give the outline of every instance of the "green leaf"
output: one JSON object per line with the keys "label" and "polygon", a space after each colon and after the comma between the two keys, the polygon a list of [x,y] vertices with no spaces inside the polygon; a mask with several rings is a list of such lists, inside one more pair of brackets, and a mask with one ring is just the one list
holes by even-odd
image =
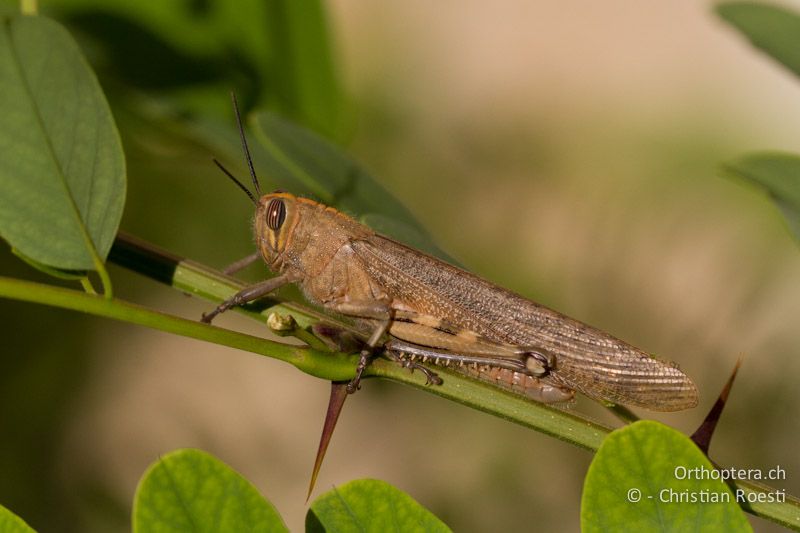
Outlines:
{"label": "green leaf", "polygon": [[64,270],[94,270],[108,253],[121,218],[125,195],[125,164],[120,140],[110,110],[97,81],[74,41],[60,25],[43,17],[0,18],[0,148],[0,235],[19,252],[36,262]]}
{"label": "green leaf", "polygon": [[267,2],[269,9],[268,20],[273,53],[272,62],[272,85],[278,99],[277,108],[293,119],[332,139],[343,139],[349,123],[345,101],[336,74],[325,11],[318,0],[298,2],[293,0]]}
{"label": "green leaf", "polygon": [[239,474],[213,456],[199,450],[185,449],[169,453],[149,468],[138,485],[134,502],[133,519],[133,533],[166,532],[207,532],[232,531],[265,532],[288,531],[274,507],[260,495],[255,487]]}
{"label": "green leaf", "polygon": [[760,3],[742,2],[732,2],[718,5],[715,9],[721,18],[744,34],[754,46],[760,49],[800,77],[800,16],[789,10],[778,6]]}
{"label": "green leaf", "polygon": [[581,524],[583,532],[604,531],[752,531],[731,490],[722,480],[708,478],[716,469],[701,451],[683,434],[655,421],[640,421],[610,433],[602,444],[590,466],[584,485],[581,508]]}
{"label": "green leaf", "polygon": [[212,109],[219,117],[227,116],[229,110],[228,91],[235,86],[245,109],[255,105],[270,108],[331,138],[342,139],[349,133],[350,115],[337,74],[325,10],[321,0],[274,0],[267,2],[259,0],[212,0],[189,2],[182,0],[161,0],[157,2],[131,2],[127,0],[105,0],[101,3],[81,0],[53,0],[70,25],[78,28],[81,34],[91,36],[93,48],[102,48],[102,75],[110,75],[127,84],[164,96],[169,95],[173,111],[207,113]]}
{"label": "green leaf", "polygon": [[742,179],[765,190],[782,212],[789,227],[796,239],[800,240],[800,159],[797,155],[773,152],[774,153],[754,153],[724,165],[723,170],[731,176]]}
{"label": "green leaf", "polygon": [[268,112],[258,112],[252,118],[251,123],[257,142],[251,146],[256,167],[266,169],[261,174],[269,179],[271,184],[296,194],[312,197],[350,214],[356,214],[367,224],[377,223],[375,229],[421,250],[454,263],[455,262],[437,247],[411,213],[354,160],[338,147],[310,131]]}
{"label": "green leaf", "polygon": [[334,531],[341,533],[352,531],[361,533],[368,532],[401,531],[450,532],[450,530],[444,523],[404,492],[383,481],[367,479],[349,482],[322,495],[312,504],[306,516],[306,531]]}
{"label": "green leaf", "polygon": [[0,505],[0,532],[5,533],[35,533],[35,530],[30,527],[24,521],[2,505]]}

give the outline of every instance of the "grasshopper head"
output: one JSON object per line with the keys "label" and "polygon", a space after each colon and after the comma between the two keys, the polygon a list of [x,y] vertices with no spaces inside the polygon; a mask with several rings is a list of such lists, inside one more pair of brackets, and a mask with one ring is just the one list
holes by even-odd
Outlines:
{"label": "grasshopper head", "polygon": [[286,262],[285,252],[291,248],[295,226],[298,220],[298,199],[293,194],[282,192],[276,192],[262,196],[259,200],[256,209],[254,228],[257,244],[265,260],[273,270],[280,271]]}

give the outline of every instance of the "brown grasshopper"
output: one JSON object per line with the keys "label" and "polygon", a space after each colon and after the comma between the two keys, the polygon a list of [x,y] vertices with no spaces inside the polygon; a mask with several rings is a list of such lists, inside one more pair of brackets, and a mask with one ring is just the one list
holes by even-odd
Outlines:
{"label": "brown grasshopper", "polygon": [[261,194],[237,108],[236,113],[242,144],[258,199],[216,160],[217,165],[246,192],[256,207],[254,233],[261,257],[277,276],[242,290],[202,317],[208,323],[218,314],[261,297],[286,284],[297,283],[308,299],[328,310],[356,319],[367,330],[367,341],[347,392],[356,391],[363,373],[375,351],[383,346],[385,354],[406,366],[423,369],[431,383],[440,379],[418,363],[425,362],[453,367],[472,376],[527,395],[544,402],[570,401],[576,391],[601,401],[662,411],[674,411],[697,406],[698,396],[694,383],[672,363],[664,362],[604,332],[563,315],[436,258],[406,246],[384,236],[331,207],[284,192]]}

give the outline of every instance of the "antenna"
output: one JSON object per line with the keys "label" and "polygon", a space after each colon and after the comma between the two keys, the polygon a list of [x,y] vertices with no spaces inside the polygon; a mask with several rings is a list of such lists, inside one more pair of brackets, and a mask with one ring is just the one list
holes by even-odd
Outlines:
{"label": "antenna", "polygon": [[[248,165],[250,174],[256,191],[259,197],[262,195],[259,182],[256,175],[253,164],[251,155],[248,146],[245,135],[239,110],[238,103],[235,93],[232,90],[231,96],[236,118],[243,151]],[[224,168],[223,171],[230,175]],[[250,195],[252,199],[252,194],[250,194]]]}
{"label": "antenna", "polygon": [[245,192],[245,193],[256,206],[258,206],[258,202],[255,196],[229,171],[216,159],[214,157],[213,161],[216,165],[221,170],[242,190]]}

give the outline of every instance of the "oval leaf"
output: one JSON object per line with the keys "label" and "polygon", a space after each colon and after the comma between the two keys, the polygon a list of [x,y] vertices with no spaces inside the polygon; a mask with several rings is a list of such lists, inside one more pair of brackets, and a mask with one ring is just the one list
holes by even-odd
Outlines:
{"label": "oval leaf", "polygon": [[122,213],[125,195],[125,165],[120,139],[110,111],[96,78],[70,35],[57,23],[42,17],[0,18],[0,133],[0,235],[20,253],[39,263],[60,269],[77,270],[95,269],[95,262],[104,260],[115,236]]}
{"label": "oval leaf", "polygon": [[756,153],[730,163],[725,164],[723,168],[728,174],[740,178],[765,190],[780,209],[796,239],[800,240],[800,157],[791,154],[777,153]]}
{"label": "oval leaf", "polygon": [[33,529],[19,517],[6,508],[0,505],[0,532],[5,533],[35,533],[35,530]]}
{"label": "oval leaf", "polygon": [[[750,526],[728,485],[718,479],[703,479],[702,472],[710,472],[715,469],[705,455],[683,434],[659,423],[651,421],[640,421],[610,433],[604,441],[591,464],[584,485],[581,507],[582,532],[603,531],[752,531]],[[701,472],[697,476],[690,472]]]}
{"label": "oval leaf", "polygon": [[213,456],[199,450],[185,449],[169,453],[149,468],[138,485],[134,502],[133,519],[133,529],[134,533],[159,532],[205,532],[232,531],[265,532],[288,531],[274,507],[260,495],[256,488],[239,474]]}
{"label": "oval leaf", "polygon": [[444,523],[404,492],[383,481],[367,479],[349,482],[322,495],[312,504],[306,517],[306,531],[366,532],[405,531],[448,532],[451,531]]}
{"label": "oval leaf", "polygon": [[326,6],[319,0],[306,0],[299,2],[185,2],[173,0],[169,2],[58,2],[59,14],[67,19],[68,25],[91,37],[93,46],[102,46],[104,77],[113,76],[123,83],[148,91],[159,90],[161,94],[149,96],[162,99],[172,116],[183,114],[207,114],[211,111],[228,114],[228,98],[222,88],[237,86],[243,101],[271,105],[282,113],[330,137],[342,140],[351,128],[347,102],[342,92],[331,41]]}
{"label": "oval leaf", "polygon": [[761,3],[739,2],[723,3],[715,8],[721,18],[740,31],[751,41],[753,45],[769,55],[794,73],[800,76],[800,16],[782,7]]}
{"label": "oval leaf", "polygon": [[301,2],[267,2],[269,26],[267,35],[270,41],[268,49],[272,52],[270,77],[276,82],[264,85],[278,93],[273,102],[285,113],[330,138],[341,139],[345,137],[349,120],[345,101],[336,72],[334,57],[324,5],[318,0]]}

